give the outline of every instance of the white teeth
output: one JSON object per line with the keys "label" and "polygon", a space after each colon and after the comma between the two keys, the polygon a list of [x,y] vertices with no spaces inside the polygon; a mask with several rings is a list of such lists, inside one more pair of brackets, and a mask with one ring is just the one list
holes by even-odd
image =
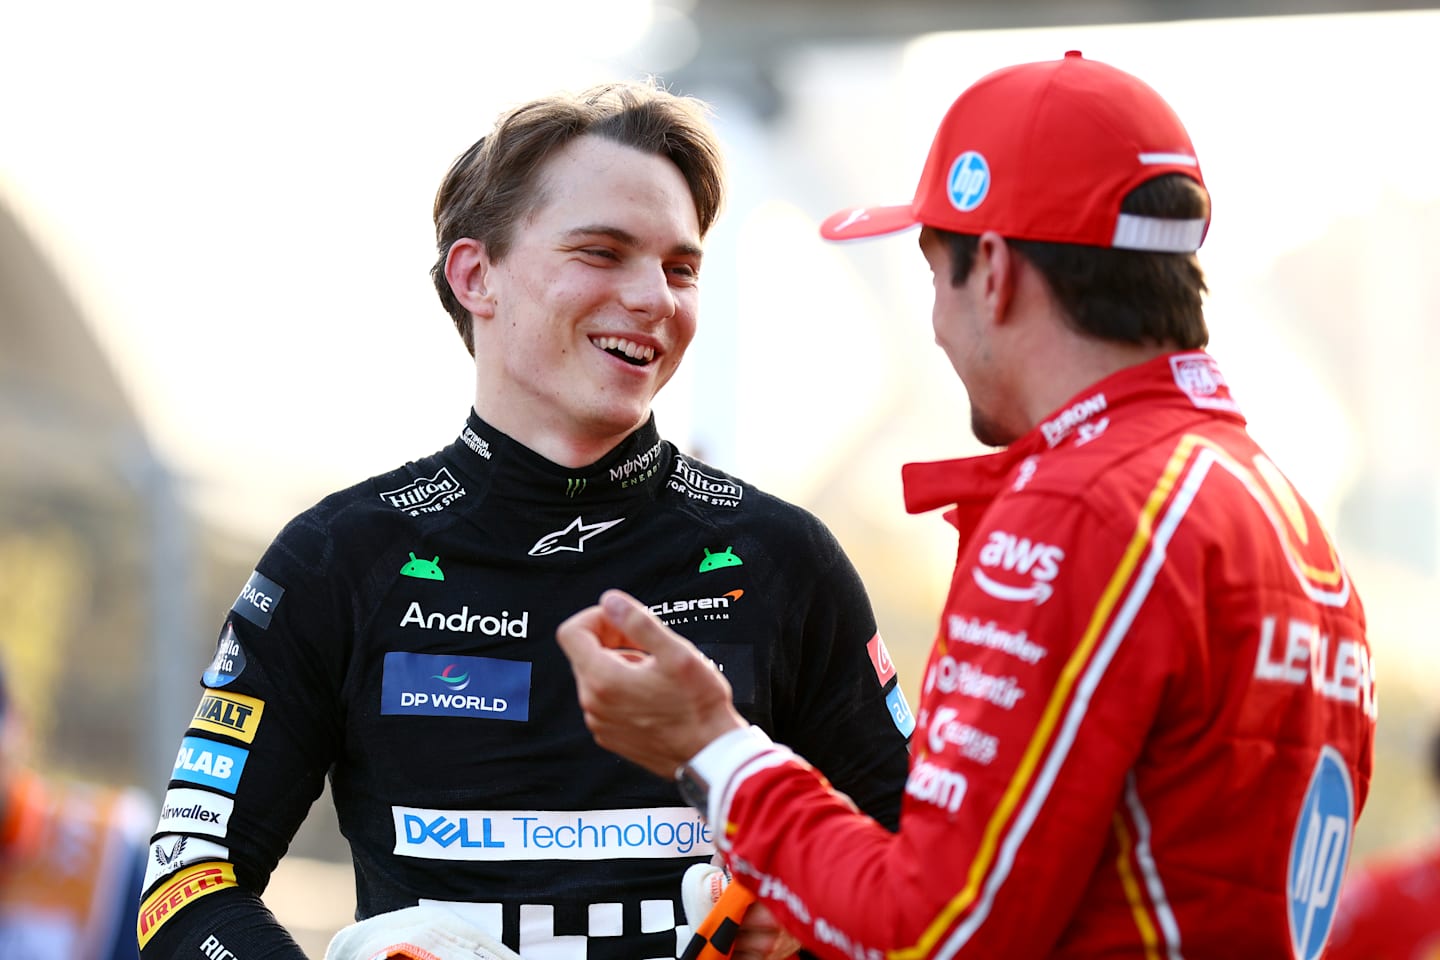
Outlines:
{"label": "white teeth", "polygon": [[615,350],[623,353],[629,358],[643,361],[647,363],[654,359],[655,351],[653,347],[636,343],[627,339],[612,336],[592,337],[591,342],[602,350]]}

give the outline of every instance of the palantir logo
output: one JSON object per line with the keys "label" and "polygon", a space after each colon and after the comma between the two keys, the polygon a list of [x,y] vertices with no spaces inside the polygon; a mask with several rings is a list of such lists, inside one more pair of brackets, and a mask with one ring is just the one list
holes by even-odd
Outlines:
{"label": "palantir logo", "polygon": [[981,204],[987,195],[991,180],[988,164],[983,155],[975,151],[966,151],[956,158],[951,167],[947,181],[949,199],[953,206],[961,212],[971,212]]}
{"label": "palantir logo", "polygon": [[1348,770],[1337,751],[1328,745],[1322,749],[1299,812],[1289,860],[1287,905],[1294,956],[1302,960],[1313,960],[1321,955],[1334,920],[1337,896],[1347,859],[1354,826],[1353,790]]}

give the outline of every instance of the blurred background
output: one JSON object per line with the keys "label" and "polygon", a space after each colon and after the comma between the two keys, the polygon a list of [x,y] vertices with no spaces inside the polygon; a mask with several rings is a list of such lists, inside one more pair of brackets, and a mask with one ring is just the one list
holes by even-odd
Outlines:
{"label": "blurred background", "polygon": [[[937,515],[910,517],[901,508],[899,464],[974,453],[963,390],[930,337],[928,272],[910,240],[830,246],[818,241],[817,222],[842,205],[908,201],[938,119],[961,88],[998,66],[1080,50],[1147,79],[1186,119],[1216,203],[1202,259],[1209,275],[1212,345],[1260,439],[1329,522],[1367,605],[1381,691],[1376,783],[1356,839],[1358,858],[1417,842],[1440,824],[1420,763],[1427,735],[1440,721],[1440,415],[1433,361],[1440,352],[1440,245],[1438,11],[1431,4],[1196,0],[613,0],[609,3],[422,0],[402,5],[261,0],[237,7],[161,0],[0,2],[0,651],[44,769],[145,788],[159,799],[224,615],[263,548],[288,518],[328,492],[451,442],[472,394],[470,361],[430,287],[432,195],[448,165],[509,105],[560,89],[649,74],[712,103],[727,153],[733,193],[707,245],[701,333],[657,408],[662,433],[729,470],[815,511],[835,530],[864,575],[912,705],[954,554],[952,531]],[[278,873],[267,899],[315,954],[355,907],[347,859],[324,798]]]}

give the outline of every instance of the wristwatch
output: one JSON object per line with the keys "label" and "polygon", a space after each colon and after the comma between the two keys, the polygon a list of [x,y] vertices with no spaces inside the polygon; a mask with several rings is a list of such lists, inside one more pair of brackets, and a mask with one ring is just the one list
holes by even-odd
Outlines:
{"label": "wristwatch", "polygon": [[688,804],[703,814],[707,814],[710,789],[710,784],[691,763],[687,762],[676,769],[675,778],[680,796]]}
{"label": "wristwatch", "polygon": [[714,740],[676,770],[675,779],[679,793],[683,800],[703,814],[708,815],[711,788],[714,783],[725,783],[742,766],[751,759],[774,747],[772,742],[762,729],[752,724],[729,731]]}

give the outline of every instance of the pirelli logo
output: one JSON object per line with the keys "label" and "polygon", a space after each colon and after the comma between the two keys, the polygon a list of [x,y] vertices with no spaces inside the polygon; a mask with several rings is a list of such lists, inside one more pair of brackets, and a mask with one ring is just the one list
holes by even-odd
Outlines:
{"label": "pirelli logo", "polygon": [[181,908],[196,899],[225,888],[237,886],[232,864],[222,862],[206,862],[184,870],[166,882],[141,903],[136,931],[139,945],[143,949],[163,924]]}
{"label": "pirelli logo", "polygon": [[253,742],[264,707],[264,701],[239,694],[222,692],[206,689],[192,720],[192,728],[218,733],[248,743]]}

